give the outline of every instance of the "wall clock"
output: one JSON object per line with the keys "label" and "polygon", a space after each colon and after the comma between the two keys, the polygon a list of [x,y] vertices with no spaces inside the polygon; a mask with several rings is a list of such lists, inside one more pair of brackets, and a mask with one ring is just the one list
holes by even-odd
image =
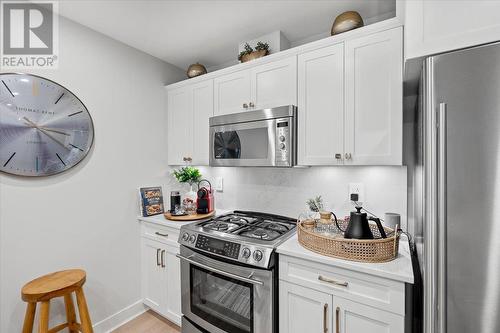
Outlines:
{"label": "wall clock", "polygon": [[0,171],[12,174],[26,176],[47,176],[62,172],[76,165],[88,154],[93,142],[94,132],[92,119],[86,107],[72,92],[60,85],[50,80],[38,76],[26,74],[0,74]]}

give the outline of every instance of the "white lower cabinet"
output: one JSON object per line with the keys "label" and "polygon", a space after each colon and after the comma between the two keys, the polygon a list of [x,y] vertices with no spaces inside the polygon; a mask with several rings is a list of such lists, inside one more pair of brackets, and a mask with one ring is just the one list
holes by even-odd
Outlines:
{"label": "white lower cabinet", "polygon": [[[164,228],[158,228],[155,237],[160,238],[165,236],[165,240],[159,240],[149,236],[143,224],[142,249],[142,265],[141,274],[142,296],[144,304],[156,312],[178,325],[181,325],[181,292],[180,263],[176,255],[179,251],[179,246],[175,241],[167,239],[168,235],[170,236],[170,232]],[[155,228],[148,225],[147,230],[149,231]]]}
{"label": "white lower cabinet", "polygon": [[297,333],[308,332],[306,333],[325,332],[333,324],[332,301],[332,295],[283,281],[280,281],[279,290],[279,322],[280,332]]}
{"label": "white lower cabinet", "polygon": [[404,333],[404,317],[395,314],[341,298],[333,297],[335,321],[334,326],[336,330],[335,333],[358,333],[362,332],[379,333]]}
{"label": "white lower cabinet", "polygon": [[404,333],[405,317],[405,283],[361,273],[349,271],[335,267],[286,256],[280,254],[279,309],[279,333],[360,333],[364,332],[375,333]]}
{"label": "white lower cabinet", "polygon": [[160,258],[163,244],[159,242],[144,238],[142,246],[142,288],[143,300],[145,304],[158,313],[162,313],[162,310],[165,306],[165,301],[167,298],[166,286],[167,282],[166,270],[161,267],[161,260]]}
{"label": "white lower cabinet", "polygon": [[377,333],[404,333],[404,317],[396,314],[342,298],[330,293],[322,292],[309,288],[284,281],[280,281],[279,288],[280,297],[279,304],[279,321],[280,333],[322,333],[326,332],[343,333],[358,333],[362,332]]}

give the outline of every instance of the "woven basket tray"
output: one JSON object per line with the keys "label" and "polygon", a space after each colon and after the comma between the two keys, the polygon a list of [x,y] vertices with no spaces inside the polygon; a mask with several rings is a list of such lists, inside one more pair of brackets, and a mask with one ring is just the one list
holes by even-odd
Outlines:
{"label": "woven basket tray", "polygon": [[[314,252],[324,255],[353,261],[377,263],[391,261],[397,257],[399,246],[399,235],[390,228],[384,227],[388,235],[394,233],[393,236],[383,239],[368,240],[337,238],[317,233],[314,230],[314,223],[307,221],[302,221],[297,224],[298,240],[301,245]],[[376,225],[370,223],[370,227],[375,237],[381,237]],[[339,224],[343,226],[343,230],[347,226],[347,222],[339,220]]]}

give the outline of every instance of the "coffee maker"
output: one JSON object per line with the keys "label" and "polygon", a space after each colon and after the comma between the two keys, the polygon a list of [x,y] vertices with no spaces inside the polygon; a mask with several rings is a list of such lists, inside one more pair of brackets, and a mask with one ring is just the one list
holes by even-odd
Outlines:
{"label": "coffee maker", "polygon": [[[197,200],[197,214],[206,214],[211,213],[214,209],[215,205],[213,192],[211,184],[208,180],[204,179],[198,183]],[[208,183],[209,187],[199,187],[202,182]]]}

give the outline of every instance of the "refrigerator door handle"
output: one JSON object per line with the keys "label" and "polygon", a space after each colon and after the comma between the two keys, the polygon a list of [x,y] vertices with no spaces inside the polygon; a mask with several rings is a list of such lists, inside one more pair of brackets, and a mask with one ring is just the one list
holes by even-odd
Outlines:
{"label": "refrigerator door handle", "polygon": [[446,283],[447,271],[447,252],[447,189],[447,104],[445,103],[440,103],[438,113],[438,165],[438,233],[438,279],[437,283],[438,291],[438,333],[447,333],[447,328],[446,324],[447,318],[447,310],[446,306],[447,300],[447,287]]}

